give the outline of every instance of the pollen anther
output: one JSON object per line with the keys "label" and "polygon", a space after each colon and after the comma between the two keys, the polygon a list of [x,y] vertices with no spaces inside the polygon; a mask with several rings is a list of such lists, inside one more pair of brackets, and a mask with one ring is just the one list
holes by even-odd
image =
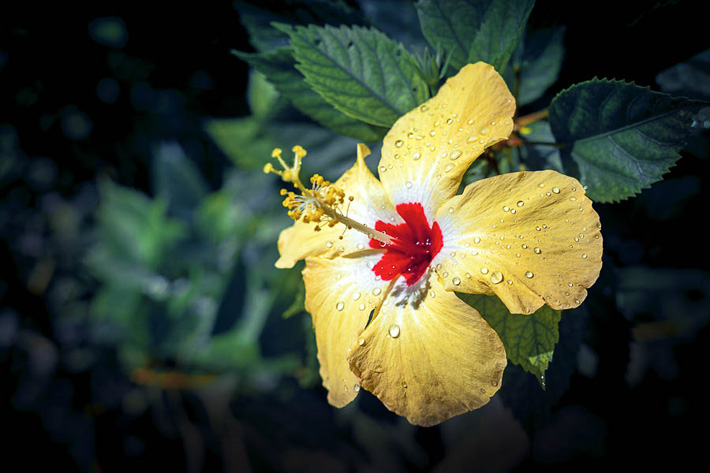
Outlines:
{"label": "pollen anther", "polygon": [[343,223],[347,229],[355,229],[385,243],[392,241],[388,236],[350,218],[346,215],[348,211],[350,202],[354,201],[354,196],[347,196],[348,204],[348,209],[342,210],[346,200],[346,194],[342,189],[336,186],[319,174],[312,175],[310,179],[311,187],[307,189],[300,179],[300,174],[302,159],[307,153],[303,147],[297,145],[292,148],[294,155],[293,166],[288,166],[281,156],[282,151],[279,147],[274,149],[271,156],[279,161],[284,170],[276,170],[271,163],[267,163],[263,169],[265,173],[273,173],[279,175],[283,181],[292,183],[297,192],[281,189],[280,195],[284,196],[283,206],[288,209],[287,214],[291,219],[305,223],[315,223],[314,232],[322,229],[321,224],[326,224],[331,228],[339,223]]}

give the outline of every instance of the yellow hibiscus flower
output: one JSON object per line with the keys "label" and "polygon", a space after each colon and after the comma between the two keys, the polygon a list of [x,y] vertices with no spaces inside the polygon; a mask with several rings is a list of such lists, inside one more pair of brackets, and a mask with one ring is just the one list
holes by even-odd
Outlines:
{"label": "yellow hibiscus flower", "polygon": [[602,249],[599,218],[579,181],[553,171],[511,173],[476,181],[456,195],[467,167],[488,147],[508,138],[513,129],[515,102],[501,76],[490,65],[479,63],[466,66],[442,86],[436,96],[398,120],[384,139],[378,180],[366,166],[367,146],[358,144],[357,163],[333,184],[315,174],[308,189],[298,176],[305,150],[295,146],[294,166],[287,166],[277,149],[275,153],[285,170],[276,172],[269,164],[264,170],[275,172],[297,189],[283,192],[285,205],[296,222],[280,234],[278,268],[288,268],[305,258],[306,310],[311,314],[316,335],[321,376],[331,404],[340,408],[351,402],[362,388],[374,393],[388,408],[417,425],[429,426],[486,404],[499,388],[507,359],[501,339],[476,310],[459,299],[454,292],[496,294],[512,313],[530,314],[545,304],[559,310],[578,306],[600,273]]}

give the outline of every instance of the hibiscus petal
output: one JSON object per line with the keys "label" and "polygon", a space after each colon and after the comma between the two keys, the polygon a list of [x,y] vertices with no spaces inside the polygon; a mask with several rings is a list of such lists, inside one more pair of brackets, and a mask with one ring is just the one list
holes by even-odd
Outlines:
{"label": "hibiscus petal", "polygon": [[[320,231],[314,231],[315,224],[298,221],[290,227],[282,231],[279,237],[278,245],[280,256],[275,265],[278,268],[292,268],[296,262],[309,256],[323,256],[329,258],[346,255],[369,247],[369,239],[366,235],[354,230],[346,230],[344,224],[338,224],[333,227],[322,225]],[[357,160],[354,166],[343,174],[333,185],[345,190],[347,195],[355,197],[351,203],[347,201],[343,210],[351,218],[372,228],[378,220],[397,222],[401,222],[401,219],[394,209],[381,184],[369,170],[364,159],[371,151],[364,145],[360,144],[357,149]]]}
{"label": "hibiscus petal", "polygon": [[435,277],[429,277],[429,285],[423,293],[424,297],[415,301],[399,301],[394,291],[388,296],[382,307],[360,337],[350,357],[352,371],[361,379],[361,386],[376,395],[387,408],[407,418],[411,423],[424,426],[435,425],[453,416],[484,406],[499,388],[503,371],[507,362],[504,347],[496,332],[485,322],[477,311],[460,300],[454,293],[444,290]]}
{"label": "hibiscus petal", "polygon": [[513,117],[515,110],[515,101],[503,79],[490,65],[480,62],[463,67],[458,74],[447,81],[433,98],[400,118],[384,138],[381,160],[378,167],[381,181],[395,205],[410,202],[421,202],[430,220],[439,206],[447,199],[456,194],[465,171],[486,147],[508,138],[513,128]]}
{"label": "hibiscus petal", "polygon": [[506,305],[512,313],[532,313],[545,303],[555,309],[566,309],[579,306],[586,296],[587,290],[597,279],[602,265],[602,241],[599,218],[579,181],[553,171],[508,173],[474,182],[442,206],[436,217],[443,235],[444,245],[438,256],[432,262],[447,289],[468,293],[495,293]]}
{"label": "hibiscus petal", "polygon": [[360,384],[359,378],[352,373],[347,359],[367,323],[371,312],[379,307],[389,284],[376,277],[371,268],[381,258],[381,252],[374,250],[367,250],[358,257],[346,257],[330,259],[310,257],[306,259],[306,265],[303,274],[306,291],[305,309],[311,314],[316,335],[320,373],[325,388],[329,390],[328,401],[336,407],[343,407],[356,397]]}

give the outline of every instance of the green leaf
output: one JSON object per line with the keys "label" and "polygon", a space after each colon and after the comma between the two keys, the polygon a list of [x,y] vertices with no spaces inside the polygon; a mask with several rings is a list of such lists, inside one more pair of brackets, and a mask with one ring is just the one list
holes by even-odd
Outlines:
{"label": "green leaf", "polygon": [[280,93],[275,87],[262,73],[255,69],[250,70],[246,96],[252,116],[261,121],[267,121],[273,117],[280,107]]}
{"label": "green leaf", "polygon": [[555,83],[559,75],[564,55],[564,40],[565,26],[553,29],[543,29],[532,32],[526,36],[524,44],[522,57],[516,65],[519,69],[516,101],[518,106],[527,105],[542,97],[549,87]]}
{"label": "green leaf", "polygon": [[97,211],[97,219],[99,223],[100,241],[104,252],[116,260],[128,264],[135,263],[149,270],[158,268],[166,252],[187,234],[187,228],[183,222],[167,217],[167,203],[162,199],[151,199],[138,191],[105,181],[100,184],[101,203]]}
{"label": "green leaf", "polygon": [[220,118],[207,120],[205,124],[205,130],[224,153],[238,168],[255,170],[262,168],[269,158],[275,145],[273,138],[261,121],[253,117],[242,117],[238,118]]}
{"label": "green leaf", "polygon": [[290,28],[280,27],[289,34],[295,57],[298,62],[297,69],[302,72],[313,89],[336,108],[347,115],[373,125],[389,128],[401,116],[429,98],[429,89],[421,75],[416,60],[400,45],[379,31],[355,26],[335,28],[330,26],[320,27],[315,26]]}
{"label": "green leaf", "polygon": [[523,160],[528,170],[546,170],[551,169],[562,173],[563,171],[559,149],[555,144],[555,138],[551,131],[549,122],[545,121],[538,121],[530,124],[520,131],[520,135],[524,142],[530,142],[520,148]]}
{"label": "green leaf", "polygon": [[183,216],[187,216],[199,206],[202,200],[208,194],[208,186],[203,177],[201,172],[192,160],[185,155],[181,146],[175,142],[161,143],[152,161],[153,190],[155,195],[165,200],[171,213]]}
{"label": "green leaf", "polygon": [[285,3],[281,0],[238,0],[233,4],[239,13],[240,19],[248,33],[250,42],[255,49],[261,52],[268,51],[276,47],[284,46],[289,42],[286,34],[272,27],[273,22],[294,25],[305,25],[314,24],[318,25],[363,24],[364,20],[358,10],[353,9],[343,0],[289,0]]}
{"label": "green leaf", "polygon": [[457,70],[469,63],[483,61],[492,65],[499,71],[503,71],[512,55],[522,35],[529,16],[534,4],[534,0],[421,0],[417,4],[421,27],[425,37],[434,49],[451,56],[450,65]]}
{"label": "green leaf", "polygon": [[693,118],[706,103],[680,98],[676,98],[622,81],[593,79],[573,86],[557,95],[550,106],[550,124],[557,141],[566,146],[562,149],[563,163],[569,174],[575,175],[586,188],[590,198],[600,202],[615,202],[631,197],[658,181],[680,157],[680,152],[692,130]]}
{"label": "green leaf", "polygon": [[247,62],[266,77],[269,82],[287,99],[292,103],[294,107],[320,124],[331,129],[337,133],[368,142],[380,141],[388,129],[371,125],[349,116],[339,111],[312,89],[303,76],[295,67],[296,61],[293,56],[293,50],[289,47],[281,47],[265,53],[252,53],[234,52],[237,56]]}
{"label": "green leaf", "polygon": [[555,346],[559,339],[558,325],[561,319],[561,312],[544,306],[531,315],[515,314],[510,314],[504,304],[495,296],[462,294],[457,294],[467,303],[478,310],[484,318],[498,334],[503,342],[509,360],[535,376],[543,383],[545,372],[552,359]]}

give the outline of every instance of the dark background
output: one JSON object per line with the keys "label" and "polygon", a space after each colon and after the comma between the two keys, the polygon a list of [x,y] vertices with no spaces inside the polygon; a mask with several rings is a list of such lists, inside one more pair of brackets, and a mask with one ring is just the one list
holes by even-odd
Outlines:
{"label": "dark background", "polygon": [[[99,175],[151,194],[150,165],[153,143],[167,139],[179,141],[214,190],[220,186],[225,170],[233,166],[205,132],[201,122],[207,117],[239,117],[250,113],[245,97],[249,69],[229,50],[252,50],[237,11],[230,2],[173,3],[101,2],[80,7],[51,2],[5,4],[0,10],[0,150],[13,163],[0,179],[0,265],[0,366],[2,370],[0,418],[5,429],[2,471],[34,471],[47,466],[65,471],[125,471],[130,468],[190,471],[480,471],[589,469],[609,466],[679,468],[704,463],[709,413],[705,383],[710,342],[706,215],[708,172],[707,136],[695,135],[689,149],[664,180],[634,199],[616,204],[598,205],[605,241],[604,269],[576,323],[559,327],[562,335],[584,343],[569,377],[558,389],[551,385],[556,367],[554,361],[547,389],[530,396],[530,379],[509,366],[501,395],[490,406],[431,429],[409,428],[366,393],[343,415],[329,406],[318,382],[305,388],[287,375],[276,386],[257,395],[237,389],[218,390],[209,396],[189,390],[151,389],[149,393],[122,370],[113,346],[93,343],[91,320],[66,332],[48,295],[59,276],[78,273],[91,291],[91,277],[81,274],[81,244],[67,247],[45,229],[53,198],[72,203],[85,226],[90,227],[97,204],[96,182]],[[621,79],[658,90],[657,74],[708,48],[707,18],[696,1],[537,2],[530,25],[566,25],[566,57],[560,77],[550,94],[595,76]],[[90,22],[103,17],[121,17],[127,34],[106,45],[91,38]],[[78,367],[65,362],[78,348],[91,353],[90,361]],[[52,254],[53,276],[42,280],[45,255]],[[281,330],[278,314],[269,321],[271,333]],[[272,349],[264,338],[264,351]]]}

